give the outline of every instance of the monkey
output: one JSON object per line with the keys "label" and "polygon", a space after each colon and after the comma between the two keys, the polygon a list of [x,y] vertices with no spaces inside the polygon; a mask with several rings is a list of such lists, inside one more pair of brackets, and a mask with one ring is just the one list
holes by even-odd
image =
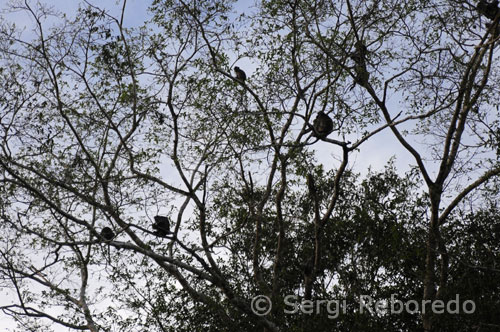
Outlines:
{"label": "monkey", "polygon": [[244,82],[246,79],[246,75],[244,71],[242,70],[237,66],[234,67],[234,71],[236,74],[236,79],[242,82]]}
{"label": "monkey", "polygon": [[100,236],[106,241],[111,241],[114,237],[115,235],[111,228],[107,227],[104,227],[101,231]]}
{"label": "monkey", "polygon": [[355,85],[356,83],[364,87],[367,87],[369,78],[369,74],[367,70],[366,71],[366,66],[357,65],[355,68],[356,74],[355,81]]}
{"label": "monkey", "polygon": [[107,252],[107,264],[111,264],[110,253],[110,246],[109,242],[111,242],[115,236],[115,235],[112,229],[108,227],[104,227],[101,231],[100,235],[104,240],[104,241],[108,243],[107,248],[104,249],[106,255],[106,250]]}
{"label": "monkey", "polygon": [[499,5],[499,0],[494,0],[494,1],[490,3],[485,0],[480,0],[477,5],[476,8],[478,12],[486,17],[491,20],[494,20],[497,15],[499,12],[498,3]]}
{"label": "monkey", "polygon": [[351,53],[351,58],[357,63],[364,63],[366,60],[366,56],[368,52],[367,48],[362,41],[357,41],[354,46],[355,48],[355,52]]}
{"label": "monkey", "polygon": [[170,221],[168,217],[160,216],[155,216],[154,219],[155,221],[152,226],[155,231],[154,234],[159,237],[166,237],[168,233],[169,234],[173,234],[170,230]]}
{"label": "monkey", "polygon": [[357,41],[354,46],[355,48],[355,52],[351,53],[350,57],[355,63],[353,68],[356,74],[354,83],[351,88],[351,91],[357,83],[364,87],[368,86],[369,75],[366,64],[366,56],[368,52],[367,48],[362,41]]}
{"label": "monkey", "polygon": [[322,111],[320,111],[317,115],[313,122],[313,127],[314,131],[313,136],[317,137],[318,138],[324,138],[328,136],[333,130],[333,122],[329,116],[327,115]]}

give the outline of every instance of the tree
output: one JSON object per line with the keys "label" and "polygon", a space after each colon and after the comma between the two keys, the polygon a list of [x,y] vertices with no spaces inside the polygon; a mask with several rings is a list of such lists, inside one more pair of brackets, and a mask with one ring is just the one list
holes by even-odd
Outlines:
{"label": "tree", "polygon": [[[35,24],[33,39],[5,22],[0,31],[0,108],[1,140],[0,147],[2,240],[0,266],[3,285],[11,289],[17,300],[0,308],[29,330],[46,330],[45,324],[53,323],[75,330],[104,331],[253,331],[366,330],[385,331],[450,329],[468,331],[499,327],[500,323],[492,308],[498,295],[496,235],[486,241],[482,236],[498,227],[497,209],[499,164],[499,93],[496,47],[499,16],[487,28],[474,3],[446,1],[261,1],[253,13],[235,13],[230,0],[194,1],[151,1],[151,19],[138,29],[126,27],[126,1],[119,17],[85,2],[73,19],[43,5],[15,1],[9,9],[28,13]],[[393,142],[407,149],[414,164],[408,175],[398,171],[390,160],[383,172],[369,172],[363,177],[352,170],[354,157],[367,141],[375,140],[382,131],[391,131]],[[362,293],[383,300],[448,301],[458,293],[478,304],[478,312],[440,315],[431,311],[395,314],[360,311]],[[286,313],[297,304],[345,298],[345,311],[333,319],[324,311],[312,314]],[[318,140],[311,126],[321,110],[333,120],[334,132]],[[151,225],[156,214],[170,217],[173,233],[166,238],[155,236]],[[252,300],[264,294],[274,304],[266,316],[255,312]],[[231,72],[236,64],[247,72],[246,82],[236,79]],[[116,237],[107,242],[99,235],[103,227],[111,227]],[[321,163],[316,148],[331,154],[326,165]]]}

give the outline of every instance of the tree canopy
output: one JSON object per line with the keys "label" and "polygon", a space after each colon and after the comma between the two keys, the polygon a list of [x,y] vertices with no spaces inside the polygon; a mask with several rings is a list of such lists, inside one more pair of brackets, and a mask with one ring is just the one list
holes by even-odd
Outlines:
{"label": "tree canopy", "polygon": [[[63,13],[43,3],[15,0],[4,6],[0,37],[0,284],[8,296],[0,302],[0,311],[18,323],[20,331],[194,331],[497,331],[500,327],[500,215],[499,211],[500,137],[500,73],[499,69],[500,15],[499,2],[442,0],[383,1],[263,0],[251,5],[229,0],[153,0],[141,27],[131,27],[126,19],[132,15],[126,0],[121,1],[119,14],[84,1],[74,13]],[[364,160],[378,159],[378,151],[364,147],[384,135],[382,145],[405,150],[374,168],[355,162],[362,153]],[[29,15],[33,30],[17,27],[8,16],[19,12]],[[400,160],[409,160],[407,171],[396,166]]]}

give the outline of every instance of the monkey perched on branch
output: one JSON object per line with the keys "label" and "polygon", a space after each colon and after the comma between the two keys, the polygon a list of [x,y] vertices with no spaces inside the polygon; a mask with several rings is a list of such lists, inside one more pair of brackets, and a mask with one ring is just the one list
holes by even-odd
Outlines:
{"label": "monkey perched on branch", "polygon": [[484,15],[486,17],[491,20],[494,20],[500,10],[498,6],[499,4],[499,0],[494,0],[494,1],[490,3],[485,0],[480,0],[477,5],[476,8],[480,14]]}
{"label": "monkey perched on branch", "polygon": [[327,115],[322,111],[320,111],[316,117],[313,122],[313,136],[317,137],[318,138],[324,138],[328,136],[333,130],[333,122],[329,116]]}
{"label": "monkey perched on branch", "polygon": [[168,234],[173,234],[170,230],[170,220],[168,217],[160,216],[155,216],[154,219],[155,221],[152,226],[155,231],[154,234],[159,237],[167,237]]}
{"label": "monkey perched on branch", "polygon": [[111,228],[107,227],[104,227],[101,231],[100,235],[105,241],[109,241],[113,240],[113,239],[115,235]]}
{"label": "monkey perched on branch", "polygon": [[236,67],[235,65],[234,70],[236,74],[236,79],[242,82],[244,82],[246,79],[246,75],[244,71],[242,70],[237,66]]}
{"label": "monkey perched on branch", "polygon": [[368,52],[367,48],[362,41],[357,41],[354,46],[356,51],[350,55],[351,59],[355,62],[354,68],[353,68],[356,74],[354,83],[351,89],[355,86],[356,83],[364,87],[368,86],[369,75],[366,64],[366,56]]}

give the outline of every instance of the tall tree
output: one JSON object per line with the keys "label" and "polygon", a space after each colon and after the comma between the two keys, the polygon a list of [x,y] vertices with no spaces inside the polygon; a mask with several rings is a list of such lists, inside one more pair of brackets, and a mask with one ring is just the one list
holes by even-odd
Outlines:
{"label": "tall tree", "polygon": [[[64,15],[45,5],[16,0],[6,9],[29,14],[35,28],[28,34],[5,22],[0,29],[0,210],[1,222],[0,271],[2,285],[12,290],[13,303],[0,304],[0,309],[28,330],[41,331],[52,323],[76,330],[101,331],[263,331],[356,330],[395,331],[483,330],[500,326],[494,311],[498,255],[498,225],[499,125],[498,18],[478,11],[475,3],[453,1],[318,1],[284,0],[263,1],[243,10],[231,0],[154,0],[150,7],[151,18],[140,28],[127,27],[127,1],[118,16],[85,2],[74,15]],[[353,170],[360,149],[383,132],[391,132],[391,144],[404,147],[412,159],[412,170],[405,175],[389,160],[381,173],[362,168],[364,177]],[[428,307],[399,314],[360,310],[363,294],[382,300],[416,301]],[[432,302],[453,300],[456,293],[477,304],[475,313],[440,314],[429,309]],[[307,305],[336,298],[346,301],[338,316]],[[171,233],[151,227],[157,214],[169,220]],[[268,299],[273,303],[266,314],[256,311],[256,299]],[[244,80],[233,73],[237,66],[247,73]],[[103,227],[111,228],[113,236],[101,236]]]}

